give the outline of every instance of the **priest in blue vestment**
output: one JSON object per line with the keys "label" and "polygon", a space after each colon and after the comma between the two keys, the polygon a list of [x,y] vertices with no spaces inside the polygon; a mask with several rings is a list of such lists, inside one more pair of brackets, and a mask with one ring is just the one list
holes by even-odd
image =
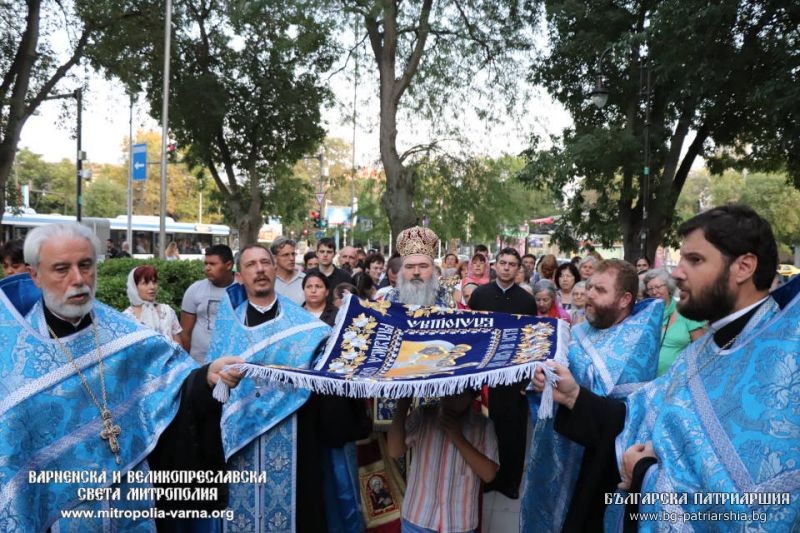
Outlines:
{"label": "priest in blue vestment", "polygon": [[[629,396],[624,403],[579,387],[566,367],[553,365],[559,379],[553,398],[562,405],[560,432],[588,447],[614,441],[617,454],[613,461],[621,493],[611,497],[604,524],[593,524],[608,531],[686,531],[792,531],[800,521],[800,302],[800,276],[770,294],[769,290],[777,268],[777,247],[769,223],[747,206],[727,205],[708,210],[685,222],[678,230],[683,239],[680,262],[672,273],[680,292],[678,311],[689,319],[709,321],[709,332],[686,348],[667,373]],[[541,390],[545,377],[537,372],[534,386]]]}
{"label": "priest in blue vestment", "polygon": [[[623,398],[656,377],[663,304],[660,300],[650,299],[634,304],[640,281],[633,264],[617,259],[611,259],[599,262],[587,286],[586,321],[572,328],[572,340],[569,347],[568,364],[578,383],[599,395]],[[588,525],[602,521],[605,506],[604,494],[617,488],[613,475],[615,468],[611,463],[614,455],[613,441],[604,446],[584,447],[557,432],[559,416],[555,420],[551,419],[537,420],[532,436],[524,486],[520,530],[526,532],[592,529]],[[538,411],[540,395],[532,392],[529,396],[532,415]]]}
{"label": "priest in blue vestment", "polygon": [[[178,345],[139,325],[122,314],[94,300],[99,242],[89,228],[76,224],[59,224],[35,228],[25,239],[25,259],[32,275],[16,274],[0,283],[0,458],[0,532],[75,531],[154,531],[154,515],[145,515],[155,504],[152,498],[130,499],[126,489],[150,487],[126,483],[124,473],[137,470],[143,475],[170,452],[173,442],[158,439],[177,421],[186,419],[190,407],[199,418],[213,416],[212,386],[219,380],[234,387],[240,378],[221,370],[225,364],[241,360],[232,356],[199,369]],[[108,495],[119,489],[119,498],[86,499],[80,495],[87,489],[109,489]],[[79,519],[65,515],[72,511],[85,514]],[[215,508],[224,508],[225,500],[210,503]],[[159,466],[174,469],[176,465],[161,461]]]}
{"label": "priest in blue vestment", "polygon": [[[355,478],[355,458],[325,452],[366,436],[370,427],[363,424],[367,415],[358,413],[363,403],[352,399],[316,395],[301,389],[280,389],[254,379],[245,379],[224,404],[221,424],[225,457],[231,470],[266,473],[263,482],[230,484],[230,506],[234,513],[234,520],[224,523],[225,531],[250,533],[265,531],[292,532],[363,531],[363,522],[358,505],[358,490]],[[243,247],[237,258],[237,270],[242,283],[228,288],[228,297],[221,302],[209,350],[210,359],[227,354],[237,354],[249,363],[310,367],[317,350],[329,334],[331,328],[293,302],[277,294],[274,289],[276,270],[274,257],[269,250],[257,243]],[[334,495],[323,490],[325,475],[334,478],[329,485],[338,487]]]}

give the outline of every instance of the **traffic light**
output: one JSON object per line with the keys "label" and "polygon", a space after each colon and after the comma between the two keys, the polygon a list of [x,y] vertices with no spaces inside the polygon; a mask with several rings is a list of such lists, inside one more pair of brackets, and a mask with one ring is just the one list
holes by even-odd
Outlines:
{"label": "traffic light", "polygon": [[323,229],[326,229],[328,226],[328,222],[327,218],[323,218],[319,219],[319,227]]}
{"label": "traffic light", "polygon": [[177,142],[172,141],[167,144],[167,158],[170,163],[177,163]]}
{"label": "traffic light", "polygon": [[314,210],[313,210],[309,212],[309,216],[312,220],[314,228],[319,228],[320,226],[320,215],[318,211]]}

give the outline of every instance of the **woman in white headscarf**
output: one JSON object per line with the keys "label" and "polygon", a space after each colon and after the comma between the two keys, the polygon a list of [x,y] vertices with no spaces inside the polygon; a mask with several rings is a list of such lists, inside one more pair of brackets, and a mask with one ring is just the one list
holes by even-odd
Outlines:
{"label": "woman in white headscarf", "polygon": [[154,303],[157,291],[157,271],[152,265],[142,265],[130,271],[127,281],[127,293],[131,306],[124,310],[124,314],[132,317],[140,323],[179,343],[182,329],[174,310],[169,305]]}

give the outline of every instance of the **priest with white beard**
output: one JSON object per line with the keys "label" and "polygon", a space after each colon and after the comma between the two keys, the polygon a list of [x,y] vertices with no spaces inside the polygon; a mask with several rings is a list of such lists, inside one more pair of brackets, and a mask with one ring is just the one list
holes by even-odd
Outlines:
{"label": "priest with white beard", "polygon": [[[428,228],[416,226],[402,231],[397,240],[397,248],[402,260],[395,287],[389,289],[384,298],[385,301],[418,306],[436,306],[447,307],[448,295],[445,287],[439,285],[434,268],[434,254],[438,247],[438,236]],[[400,524],[402,500],[402,482],[392,474],[396,469],[390,466],[393,460],[386,453],[386,434],[382,431],[374,431],[368,442],[359,443],[359,477],[362,483],[378,475],[386,482],[385,492],[391,495],[391,506],[376,508],[362,491],[362,501],[367,529],[380,528],[387,530],[400,530]],[[375,399],[380,405],[386,400]]]}
{"label": "priest with white beard", "polygon": [[448,297],[446,288],[440,285],[435,275],[434,262],[434,256],[439,240],[437,235],[431,230],[424,227],[416,226],[402,230],[397,240],[397,249],[402,259],[402,265],[395,288],[386,295],[385,300],[392,302],[410,305],[448,307]]}

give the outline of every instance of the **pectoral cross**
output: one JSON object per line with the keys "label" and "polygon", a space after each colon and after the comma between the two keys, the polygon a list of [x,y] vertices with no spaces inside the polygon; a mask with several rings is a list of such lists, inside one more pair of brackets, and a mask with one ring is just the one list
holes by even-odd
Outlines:
{"label": "pectoral cross", "polygon": [[107,440],[111,451],[115,455],[117,464],[121,463],[119,454],[120,448],[117,438],[121,433],[121,429],[120,426],[113,424],[110,411],[108,409],[104,409],[101,414],[103,420],[102,425],[103,427],[100,433],[100,437],[104,440]]}

